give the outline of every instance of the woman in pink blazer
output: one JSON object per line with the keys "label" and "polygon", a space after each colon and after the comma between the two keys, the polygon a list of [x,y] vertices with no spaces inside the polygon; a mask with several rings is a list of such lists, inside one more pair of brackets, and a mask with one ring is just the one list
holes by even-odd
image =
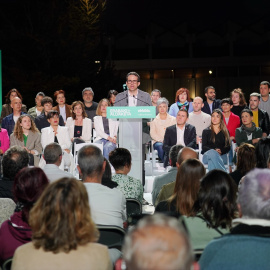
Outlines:
{"label": "woman in pink blazer", "polygon": [[7,149],[9,149],[10,145],[10,141],[7,130],[3,128],[0,127],[0,154],[4,154]]}

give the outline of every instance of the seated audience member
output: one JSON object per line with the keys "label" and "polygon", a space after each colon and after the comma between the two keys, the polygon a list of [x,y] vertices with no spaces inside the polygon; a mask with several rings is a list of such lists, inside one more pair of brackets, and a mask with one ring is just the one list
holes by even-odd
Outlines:
{"label": "seated audience member", "polygon": [[109,101],[106,99],[102,99],[98,104],[97,110],[96,113],[97,116],[94,117],[94,125],[96,132],[96,138],[93,143],[98,143],[103,144],[103,154],[106,159],[109,159],[109,153],[115,149],[116,148],[117,136],[119,122],[115,120],[107,118],[107,112],[106,110],[109,105]]}
{"label": "seated audience member", "polygon": [[93,101],[94,93],[91,87],[87,87],[82,91],[82,95],[83,101],[88,118],[90,118],[92,122],[94,120],[92,119],[96,116],[96,112],[98,104],[99,103],[97,103]]}
{"label": "seated audience member", "polygon": [[175,103],[170,106],[169,113],[172,116],[176,117],[180,109],[184,109],[189,113],[193,111],[193,108],[189,93],[189,90],[186,88],[181,88],[176,92]]}
{"label": "seated audience member", "polygon": [[234,180],[237,185],[237,187],[242,177],[246,175],[248,172],[255,168],[256,164],[256,161],[255,148],[252,144],[243,143],[238,149],[237,154],[237,159],[236,170],[229,174]]}
{"label": "seated audience member", "polygon": [[[47,114],[52,110],[53,102],[52,98],[46,96],[42,98],[41,104],[44,108],[44,112],[40,114],[40,115],[35,118],[35,122],[36,126],[39,130],[41,132],[42,129],[50,126],[50,124],[47,119]],[[61,126],[65,126],[64,121],[61,115],[59,117],[59,125]]]}
{"label": "seated audience member", "polygon": [[58,90],[54,92],[54,95],[56,102],[59,104],[51,109],[54,110],[56,110],[62,117],[64,121],[65,124],[68,117],[71,117],[71,106],[67,104],[66,105],[65,91],[63,90]]}
{"label": "seated audience member", "polygon": [[164,137],[163,145],[163,149],[165,153],[164,162],[164,167],[168,166],[169,157],[169,153],[170,149],[173,145],[180,144],[187,147],[196,148],[196,131],[195,127],[189,124],[187,124],[188,116],[188,112],[184,109],[180,109],[176,117],[176,125],[171,126],[166,129]]}
{"label": "seated audience member", "polygon": [[108,160],[104,158],[104,159],[106,163],[105,170],[102,176],[101,184],[112,189],[117,187],[119,185],[114,181],[112,181],[112,175],[111,166]]}
{"label": "seated audience member", "polygon": [[238,196],[238,204],[239,218],[234,219],[232,223],[233,226],[229,234],[223,235],[222,237],[212,240],[205,249],[200,259],[199,263],[202,269],[217,269],[221,270],[234,269],[266,269],[269,262],[269,253],[270,239],[269,235],[270,229],[270,210],[270,171],[267,169],[254,169],[246,175],[245,180],[242,184]]}
{"label": "seated audience member", "polygon": [[[151,94],[151,98],[152,106],[155,106],[156,108],[156,116],[159,112],[157,102],[159,98],[160,100],[161,96],[161,91],[157,89],[153,89],[155,90],[152,90]],[[168,110],[167,108],[167,110],[166,113]]]}
{"label": "seated audience member", "polygon": [[256,127],[260,127],[262,129],[263,133],[263,137],[265,137],[269,135],[270,124],[269,117],[268,113],[266,111],[259,109],[260,99],[260,94],[256,93],[252,93],[251,95],[250,93],[250,98],[249,102],[250,104],[249,106],[253,113],[253,122],[254,122]]}
{"label": "seated audience member", "polygon": [[[184,147],[178,152],[176,166],[179,168],[183,161],[187,160],[188,159],[194,159],[198,158],[198,153],[194,150],[193,149],[188,147]],[[174,181],[168,184],[165,184],[161,189],[155,202],[155,206],[156,205],[160,202],[166,200],[172,196],[174,191],[175,185],[175,178]]]}
{"label": "seated audience member", "polygon": [[131,168],[131,155],[128,149],[122,148],[118,148],[109,153],[109,160],[113,167],[114,167],[116,174],[112,176],[112,180],[116,182],[118,184],[117,189],[118,189],[122,192],[126,199],[129,198],[133,198],[139,200],[141,203],[143,200],[143,187],[141,181],[132,177],[127,175],[130,172]]}
{"label": "seated audience member", "polygon": [[226,171],[225,165],[227,162],[227,154],[230,149],[230,140],[228,131],[223,120],[223,115],[220,109],[215,109],[211,115],[211,126],[203,131],[202,138],[202,145],[203,163],[208,165],[208,170],[210,171],[214,169],[220,169]]}
{"label": "seated audience member", "polygon": [[168,172],[162,175],[156,176],[153,183],[152,194],[152,202],[154,206],[159,193],[163,186],[170,183],[175,181],[176,180],[177,170],[177,158],[179,151],[184,147],[181,145],[173,145],[175,146],[171,147],[169,154],[169,163],[171,167],[168,171]]}
{"label": "seated audience member", "polygon": [[256,162],[256,167],[259,168],[267,168],[267,162],[270,152],[270,139],[268,136],[267,138],[263,138],[257,143],[255,152],[256,156],[257,164]]}
{"label": "seated audience member", "polygon": [[267,81],[262,81],[260,84],[260,101],[259,108],[267,112],[269,117],[270,117],[270,104],[269,93],[270,83]]}
{"label": "seated audience member", "polygon": [[43,191],[48,184],[48,180],[46,176],[40,168],[33,167],[31,168],[24,168],[18,172],[14,180],[13,192],[16,204],[15,212],[9,219],[4,222],[0,228],[0,265],[6,260],[13,257],[15,250],[20,246],[31,241],[32,232],[28,222],[29,217],[29,213],[31,209],[41,195]]}
{"label": "seated audience member", "polygon": [[101,181],[103,173],[105,169],[106,163],[100,149],[93,145],[83,146],[79,151],[78,156],[78,171],[81,176],[87,191],[92,214],[93,221],[97,224],[104,225],[113,225],[118,226],[123,228],[123,223],[126,222],[126,200],[122,192],[117,189],[112,189],[105,186],[101,185]]}
{"label": "seated audience member", "polygon": [[156,214],[152,216],[148,216],[139,221],[138,226],[133,227],[126,236],[123,248],[123,257],[126,267],[125,269],[134,270],[158,270],[171,269],[175,270],[194,269],[198,269],[194,264],[192,269],[193,257],[192,248],[187,235],[183,226],[177,219],[159,214]]}
{"label": "seated audience member", "polygon": [[201,180],[199,192],[193,207],[194,217],[188,217],[182,216],[190,236],[193,249],[204,249],[210,240],[223,234],[224,233],[228,233],[232,224],[232,220],[236,215],[236,195],[237,187],[233,180],[226,172],[219,170],[211,170]]}
{"label": "seated audience member", "polygon": [[23,148],[19,146],[13,146],[8,149],[3,156],[2,164],[3,170],[3,176],[1,180],[0,181],[0,198],[10,198],[14,200],[13,194],[12,191],[15,175],[23,168],[28,166],[29,162],[29,156],[26,150]]}
{"label": "seated audience member", "polygon": [[168,109],[168,100],[165,98],[159,98],[157,102],[157,106],[159,114],[158,114],[152,122],[150,122],[150,135],[153,141],[153,145],[154,149],[158,151],[158,156],[163,163],[164,159],[163,142],[166,128],[168,127],[176,124],[176,118],[172,116],[167,113]]}
{"label": "seated audience member", "polygon": [[[0,121],[2,122],[3,118],[13,113],[13,108],[11,106],[11,101],[14,97],[18,97],[22,102],[22,97],[18,90],[14,88],[10,90],[5,97],[5,104],[3,104],[2,109]],[[27,111],[26,105],[22,104],[21,111],[26,113]]]}
{"label": "seated audience member", "polygon": [[92,123],[91,119],[87,118],[87,116],[83,103],[80,101],[74,101],[71,106],[72,116],[67,119],[66,126],[68,129],[70,138],[73,143],[76,143],[91,142],[92,128]]}
{"label": "seated audience member", "polygon": [[195,97],[192,104],[193,106],[193,112],[190,113],[189,116],[187,123],[192,125],[195,126],[196,130],[196,141],[198,145],[201,141],[202,134],[203,130],[209,127],[211,123],[211,117],[210,115],[203,112],[202,112],[201,108],[202,109],[204,105],[203,103],[203,99],[200,97]]}
{"label": "seated audience member", "polygon": [[[67,127],[59,126],[59,117],[60,117],[58,112],[53,110],[49,112],[48,113],[46,117],[50,126],[42,129],[41,136],[41,142],[43,149],[49,144],[54,142],[59,144],[61,146],[63,153],[62,164],[61,162],[60,168],[63,169],[66,167],[70,167],[70,171],[72,172],[74,168],[74,164],[73,157],[70,151],[71,145],[71,141],[68,133],[68,129]],[[42,168],[43,168],[45,164],[43,159],[41,159],[40,166]]]}
{"label": "seated audience member", "polygon": [[61,178],[66,177],[72,178],[73,176],[72,174],[60,169],[59,167],[61,164],[63,156],[63,151],[61,147],[58,143],[53,142],[45,146],[43,154],[43,157],[46,163],[46,164],[43,169],[44,172],[48,178],[50,182],[52,182]]}
{"label": "seated audience member", "polygon": [[29,154],[29,161],[30,159],[29,165],[32,166],[38,166],[39,164],[40,159],[40,155],[42,152],[41,138],[40,133],[36,127],[33,120],[31,118],[28,114],[24,114],[26,115],[21,115],[15,125],[14,132],[11,134],[10,139],[10,146],[14,146],[17,145],[23,147]]}
{"label": "seated audience member", "polygon": [[21,115],[25,114],[25,112],[22,112],[22,103],[20,98],[18,97],[14,97],[11,102],[11,106],[13,110],[13,113],[3,118],[2,123],[2,128],[6,129],[8,133],[9,137],[11,135],[14,129],[14,127],[18,119]]}
{"label": "seated audience member", "polygon": [[169,214],[177,217],[181,215],[192,216],[193,212],[192,208],[194,203],[197,198],[200,186],[200,182],[201,178],[205,175],[205,169],[202,163],[197,159],[190,159],[183,161],[178,170],[173,195],[167,200],[159,203],[156,208],[156,212],[160,212],[169,213]]}
{"label": "seated audience member", "polygon": [[214,87],[212,86],[207,86],[204,91],[205,93],[206,101],[204,103],[204,107],[203,105],[202,111],[210,115],[211,115],[214,110],[216,109],[220,109],[220,100],[218,99],[216,99],[216,92]]}
{"label": "seated audience member", "polygon": [[241,113],[243,109],[248,109],[247,104],[245,99],[244,94],[240,88],[236,88],[230,93],[230,97],[232,101],[233,105],[232,109],[231,107],[231,112],[240,117],[241,119]]}
{"label": "seated audience member", "polygon": [[[231,112],[231,108],[233,107],[233,104],[230,98],[226,98],[221,100],[221,107],[223,114],[223,119],[226,126],[229,132],[231,142],[235,142],[235,133],[236,129],[240,127],[240,119],[238,116]],[[233,165],[233,146],[231,143],[231,148],[229,154],[229,159],[230,173],[232,170],[231,166]]]}
{"label": "seated audience member", "polygon": [[241,119],[242,123],[241,127],[236,129],[235,137],[237,146],[239,146],[243,143],[248,143],[254,145],[256,145],[261,138],[262,136],[262,130],[260,127],[256,127],[254,122],[253,121],[253,113],[252,111],[248,109],[244,109],[241,113]]}
{"label": "seated audience member", "polygon": [[0,127],[0,155],[4,154],[9,148],[10,146],[10,141],[7,130],[3,128]]}
{"label": "seated audience member", "polygon": [[41,114],[43,110],[43,105],[42,107],[41,102],[43,98],[44,96],[45,98],[45,94],[42,92],[38,92],[35,99],[36,106],[33,107],[28,110],[27,114],[28,114],[34,118],[32,119],[34,119]]}
{"label": "seated audience member", "polygon": [[114,105],[116,98],[116,97],[118,93],[116,90],[109,90],[107,98],[109,100],[110,106],[114,106]]}
{"label": "seated audience member", "polygon": [[25,244],[17,249],[13,258],[12,269],[16,270],[27,269],[31,270],[38,269],[44,269],[61,270],[72,269],[83,270],[88,268],[102,270],[108,270],[113,268],[109,256],[108,247],[95,243],[99,237],[99,233],[94,223],[91,218],[91,214],[85,187],[81,182],[71,178],[63,178],[50,184],[45,190],[32,209],[30,214],[29,223],[32,229],[32,242]]}

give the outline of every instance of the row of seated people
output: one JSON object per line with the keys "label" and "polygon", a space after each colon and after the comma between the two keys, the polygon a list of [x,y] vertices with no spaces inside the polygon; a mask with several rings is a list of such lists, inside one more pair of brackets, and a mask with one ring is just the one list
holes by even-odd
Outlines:
{"label": "row of seated people", "polygon": [[[94,93],[91,88],[85,88],[82,92],[83,101],[85,112],[82,116],[74,116],[74,107],[66,104],[65,93],[63,90],[56,91],[54,94],[58,106],[53,107],[53,101],[47,97],[41,92],[36,95],[36,105],[27,112],[34,117],[38,116],[35,120],[37,126],[39,130],[49,125],[46,118],[46,114],[50,109],[54,109],[58,111],[60,115],[59,123],[62,125],[69,119],[68,126],[74,125],[76,128],[75,132],[72,128],[70,136],[72,139],[74,135],[78,137],[90,133],[85,129],[83,135],[81,130],[83,126],[89,127],[86,122],[86,116],[93,120],[93,117],[96,112],[97,103],[93,102]],[[215,108],[221,108],[221,101],[215,99],[216,95],[214,87],[208,86],[205,90],[206,101],[198,105],[197,97],[191,103],[188,89],[184,88],[180,88],[176,94],[175,103],[170,106],[169,115],[175,117],[180,108],[185,109],[192,114],[190,118],[194,118],[193,122],[196,128],[197,137],[202,136],[201,132],[209,122],[209,119],[202,113],[211,114]],[[240,116],[241,112],[247,105],[242,90],[238,88],[231,91],[231,100],[229,104],[224,104],[223,112],[226,125],[229,131],[231,140],[235,138],[234,134],[236,128],[240,125],[237,116]],[[263,100],[268,89],[269,94],[269,83],[265,81],[260,83],[260,95],[255,93],[251,94],[250,99],[250,108],[254,114],[254,124],[261,127],[265,136],[269,134],[269,117],[265,111],[258,109],[261,105],[268,109]],[[12,112],[13,106],[16,111],[9,115],[2,125],[7,128],[10,136],[13,129],[15,121],[20,114],[23,113],[24,105],[20,106],[19,102],[21,98],[21,94],[15,89],[11,89],[6,97],[6,104],[3,104],[2,117],[8,113]],[[116,122],[109,120],[110,124],[105,133],[104,126],[100,124],[102,118],[97,118],[98,126],[102,128],[98,131],[102,135],[99,139],[105,146],[105,157],[108,158],[108,152],[115,147],[116,138],[114,133],[118,126]],[[162,146],[161,145],[163,136],[158,140],[153,137],[156,137],[153,130],[152,137],[154,143],[154,148],[158,149],[160,153],[160,158],[163,162]],[[157,102],[161,95],[160,90],[153,90],[151,94],[152,100],[152,105],[157,106],[157,113],[158,111]],[[117,93],[115,90],[110,90],[108,94],[109,100],[105,100],[109,106],[114,104]],[[158,123],[162,122],[163,126],[168,125],[165,113],[157,115]],[[105,111],[101,113],[103,117],[107,117]],[[202,119],[205,125],[199,125],[202,123],[197,121]],[[17,97],[13,103],[11,102],[14,97]],[[173,119],[168,119],[169,125]],[[230,164],[232,161],[232,152],[230,158]],[[67,117],[73,116],[72,119]]]}
{"label": "row of seated people", "polygon": [[[261,135],[262,130],[253,123],[253,112],[249,110],[245,109],[241,112],[241,116],[244,120],[241,128],[235,132],[240,125],[239,117],[235,115],[231,112],[232,106],[230,99],[224,99],[220,102],[223,113],[215,109],[212,115],[213,122],[210,116],[202,112],[203,102],[200,97],[196,97],[193,103],[194,111],[185,115],[186,108],[182,108],[178,111],[177,120],[172,116],[167,113],[168,109],[168,102],[165,98],[161,98],[157,101],[159,114],[150,124],[150,134],[153,140],[154,148],[158,150],[159,156],[166,167],[168,164],[168,153],[171,146],[176,144],[176,142],[195,148],[197,142],[202,141],[202,153],[208,152],[204,157],[204,163],[208,164],[210,159],[209,169],[222,167],[224,169],[225,154],[230,151],[230,166],[232,163],[232,148],[229,147],[229,136],[231,140],[236,140],[237,146],[246,141],[255,144],[263,136],[268,134],[268,128],[269,121],[262,121],[261,127],[265,130]],[[64,123],[62,116],[56,111],[52,114],[52,99],[49,97],[44,97],[41,101],[45,112],[35,118],[35,122],[39,130],[42,130],[41,143],[43,148],[50,142],[59,140],[62,147],[66,154],[64,159],[66,164],[71,167],[71,172],[74,167],[70,153],[70,147],[72,142],[87,142],[91,140],[92,122],[87,116],[83,103],[79,101],[73,102],[71,107],[72,111],[72,116],[67,119],[66,124],[68,131],[61,127]],[[39,141],[39,136],[30,117],[23,116],[21,101],[19,97],[14,97],[11,102],[13,108],[13,113],[3,119],[2,126],[7,129],[9,134],[13,131],[15,120],[14,114],[19,114],[18,119],[20,119],[16,126],[15,133],[11,135],[11,145],[20,145],[26,147],[29,153],[33,155],[34,164],[37,166],[41,149]],[[99,115],[94,117],[94,123],[96,130],[97,136],[94,142],[102,143],[104,147],[104,155],[108,160],[109,152],[116,148],[116,141],[119,122],[106,118],[106,107],[110,105],[108,99],[104,99],[99,102],[96,113]],[[258,96],[251,94],[251,98],[259,100]],[[172,126],[176,121],[178,129]],[[2,147],[4,148],[5,141],[3,138]],[[194,124],[195,130],[192,126],[186,123]],[[213,166],[212,161],[217,161]],[[27,139],[30,133],[30,140]],[[217,151],[207,151],[215,149]],[[40,166],[45,166],[43,162]],[[196,133],[196,142],[194,139]],[[226,132],[226,127],[229,132]],[[163,147],[165,151],[164,155]]]}
{"label": "row of seated people", "polygon": [[[3,155],[3,172],[4,176],[0,183],[0,203],[2,198],[8,198],[16,201],[16,208],[14,214],[0,228],[0,239],[1,243],[0,252],[0,264],[8,258],[13,256],[15,249],[19,246],[30,241],[32,233],[28,220],[29,212],[32,207],[40,196],[44,188],[50,183],[54,182],[63,177],[68,178],[73,178],[73,176],[57,168],[61,164],[62,152],[61,147],[56,143],[52,143],[45,147],[44,154],[44,158],[47,163],[43,170],[37,167],[28,167],[29,160],[29,156],[24,148],[17,146],[12,147]],[[118,148],[111,152],[109,158],[116,172],[112,177],[111,168],[108,161],[104,158],[100,149],[92,145],[88,145],[80,149],[78,156],[78,168],[86,189],[91,208],[91,217],[95,224],[104,225],[111,225],[123,228],[127,226],[126,199],[131,198],[139,200],[142,204],[143,196],[143,187],[140,181],[127,175],[131,168],[131,153],[126,149],[122,148]],[[65,207],[71,211],[68,205]]]}
{"label": "row of seated people", "polygon": [[[14,192],[17,202],[15,212],[11,218],[12,222],[7,221],[1,226],[0,233],[1,240],[0,255],[15,251],[12,269],[21,269],[22,265],[27,269],[36,269],[38,263],[54,269],[65,269],[67,264],[76,265],[76,269],[84,269],[87,264],[97,265],[95,269],[112,269],[107,248],[93,244],[97,239],[97,235],[90,239],[80,233],[89,232],[94,229],[97,215],[102,216],[102,208],[111,197],[114,187],[110,192],[101,186],[101,180],[106,164],[100,150],[93,146],[87,146],[80,150],[78,159],[79,169],[83,176],[84,185],[71,178],[65,178],[48,185],[48,180],[40,168],[25,168],[16,175],[14,185]],[[252,250],[252,244],[256,243],[256,247],[261,251],[259,265],[265,264],[265,254],[269,240],[269,218],[265,203],[260,205],[260,200],[264,201],[269,197],[270,175],[270,170],[256,170],[249,173],[243,180],[239,189],[238,201],[242,208],[237,208],[237,187],[234,181],[225,171],[213,170],[205,174],[205,169],[203,165],[197,158],[197,153],[190,148],[184,146],[177,154],[178,171],[172,196],[157,205],[156,212],[162,212],[177,217],[184,224],[189,236],[186,241],[191,242],[193,249],[205,250],[199,262],[202,269],[216,269],[215,266],[208,268],[208,265],[217,264],[222,265],[218,269],[226,269],[228,264],[223,261],[229,257],[223,258],[227,248],[241,253],[241,266],[257,264],[251,261],[258,259]],[[147,229],[143,234],[146,239],[150,237],[156,243],[161,240],[173,241],[163,230],[158,235],[156,229],[159,224],[155,224],[155,229],[150,233]],[[136,255],[131,261],[131,255],[127,255],[127,246],[136,241],[136,235],[131,240],[126,242],[123,250],[128,269],[133,269],[132,263],[140,265],[140,259]],[[9,228],[12,227],[13,233],[20,231],[25,225],[26,245],[20,246]],[[244,250],[240,248],[241,235],[245,236],[242,242],[250,241],[246,251],[250,257],[247,264]],[[118,212],[115,200],[112,206],[113,210],[110,216],[123,215],[123,211]],[[84,217],[87,217],[88,230],[82,228]],[[156,244],[154,249],[168,252],[161,246]],[[134,244],[134,248],[144,249],[145,245]],[[167,269],[163,263],[162,268],[134,268],[137,269]],[[147,254],[146,258],[151,261],[151,254]],[[108,220],[108,213],[101,218]],[[221,238],[214,240],[207,246],[212,239],[221,236]],[[177,250],[183,246],[175,244]],[[230,243],[230,239],[234,241],[231,245],[225,248]],[[227,233],[231,234],[235,238],[228,237]],[[87,260],[81,258],[87,254]],[[18,223],[22,226],[12,226]],[[258,226],[262,227],[257,233]],[[118,195],[118,202],[122,200]],[[186,268],[171,268],[175,269],[188,269]],[[160,260],[158,255],[155,259]],[[138,226],[142,225],[143,220]],[[97,261],[92,261],[101,258]]]}

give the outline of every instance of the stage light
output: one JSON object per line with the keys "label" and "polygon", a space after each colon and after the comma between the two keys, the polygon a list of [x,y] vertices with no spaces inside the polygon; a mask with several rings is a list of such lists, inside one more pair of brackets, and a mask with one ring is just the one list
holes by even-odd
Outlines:
{"label": "stage light", "polygon": [[209,74],[212,74],[214,72],[211,70],[209,70]]}

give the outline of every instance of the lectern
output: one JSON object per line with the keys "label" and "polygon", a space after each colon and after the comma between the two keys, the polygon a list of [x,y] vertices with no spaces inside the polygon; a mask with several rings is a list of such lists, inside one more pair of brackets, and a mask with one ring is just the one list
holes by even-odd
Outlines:
{"label": "lectern", "polygon": [[144,160],[142,154],[143,139],[142,120],[144,118],[155,118],[156,114],[156,107],[152,106],[140,106],[136,107],[107,107],[107,118],[115,119],[119,119],[120,122],[119,127],[119,139],[118,137],[119,147],[127,148],[130,152],[132,157],[132,167],[129,175],[142,181],[142,176]]}

